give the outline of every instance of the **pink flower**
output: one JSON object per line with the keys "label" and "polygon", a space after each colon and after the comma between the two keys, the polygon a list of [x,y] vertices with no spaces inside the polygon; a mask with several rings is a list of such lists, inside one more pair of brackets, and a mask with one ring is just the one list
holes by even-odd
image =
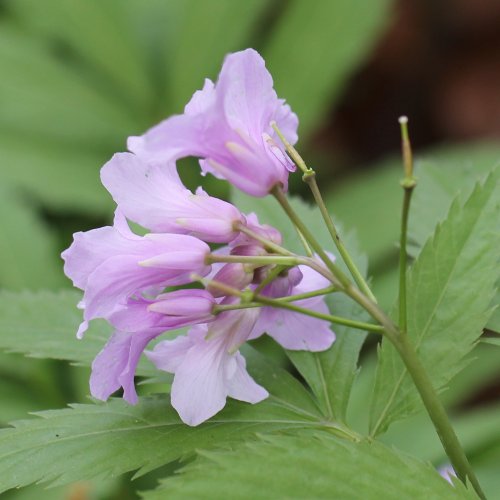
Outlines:
{"label": "pink flower", "polygon": [[210,270],[210,266],[205,264],[205,257],[211,250],[205,243],[191,236],[174,234],[149,234],[143,237],[138,236],[131,232],[122,216],[118,213],[115,219],[115,225],[75,234],[73,244],[61,255],[65,261],[65,273],[72,279],[75,286],[84,290],[84,296],[80,306],[84,309],[84,321],[79,331],[80,337],[85,330],[89,320],[96,318],[107,318],[114,312],[122,307],[130,297],[153,290],[160,290],[167,286],[189,283],[193,272],[205,276]]}
{"label": "pink flower", "polygon": [[200,164],[204,173],[208,172],[227,180],[240,189],[253,196],[265,196],[277,183],[287,187],[289,172],[295,170],[270,123],[275,121],[289,142],[293,144],[297,141],[298,118],[274,92],[272,79],[261,56],[253,48],[227,55],[215,86],[210,80],[206,80],[203,89],[196,92],[185,108],[184,114],[171,117],[154,127],[141,137],[129,137],[128,149],[149,162],[170,161],[189,156],[201,157]]}
{"label": "pink flower", "polygon": [[209,196],[199,187],[194,195],[183,185],[178,175],[175,163],[171,162],[164,165],[147,163],[131,153],[118,153],[101,169],[101,181],[113,197],[120,211],[129,219],[154,232],[167,232],[193,235],[205,241],[220,243],[227,243],[239,234],[234,228],[234,223],[245,223],[245,218],[236,207],[222,200]]}
{"label": "pink flower", "polygon": [[[77,334],[81,336],[92,318],[105,318],[114,328],[114,333],[93,362],[90,384],[92,396],[104,400],[121,387],[127,402],[137,403],[134,378],[138,362],[148,343],[166,331],[194,324],[187,335],[159,343],[147,356],[160,369],[175,374],[170,399],[182,420],[190,425],[197,425],[213,416],[223,408],[228,397],[255,404],[269,394],[251,378],[238,348],[245,342],[266,332],[286,348],[316,351],[327,349],[335,339],[327,321],[302,315],[292,311],[267,307],[233,308],[239,301],[227,287],[249,292],[260,284],[273,266],[251,261],[248,257],[267,255],[271,252],[262,239],[281,245],[282,236],[279,230],[259,222],[255,214],[244,215],[233,205],[208,195],[199,187],[194,194],[183,185],[177,173],[175,160],[188,156],[199,157],[202,171],[224,178],[251,195],[264,196],[276,185],[287,187],[289,172],[294,169],[271,125],[274,120],[291,144],[297,141],[297,118],[274,91],[272,79],[258,53],[250,49],[227,56],[216,84],[206,79],[203,89],[195,93],[182,114],[169,118],[142,136],[129,138],[130,153],[117,153],[101,170],[101,180],[118,205],[113,226],[75,234],[73,243],[62,255],[66,273],[84,293],[81,304],[84,320]],[[321,275],[303,265],[284,272],[261,290],[263,295],[275,298],[312,291],[327,285]],[[206,290],[192,288],[168,291],[164,288],[192,283],[194,273],[224,284],[226,288],[209,283]],[[294,302],[315,311],[328,312],[323,296]],[[207,265],[209,253],[234,256],[223,263]],[[130,230],[127,219],[152,232],[141,237]],[[212,252],[206,242],[226,244]],[[244,263],[236,261],[238,256],[245,256]]]}
{"label": "pink flower", "polygon": [[111,314],[107,319],[117,330],[93,362],[90,386],[92,396],[98,399],[105,400],[113,393],[121,387],[124,391],[124,399],[132,404],[137,403],[137,395],[135,390],[134,379],[137,364],[142,353],[149,342],[164,332],[185,326],[210,321],[214,319],[211,313],[215,300],[206,290],[189,289],[176,291],[158,296],[156,300],[148,300],[143,298],[129,299],[126,304]]}
{"label": "pink flower", "polygon": [[247,309],[222,313],[210,326],[200,325],[193,327],[186,336],[181,336],[172,341],[161,341],[152,352],[146,352],[147,357],[160,369],[175,374],[171,392],[171,402],[183,421],[189,425],[196,426],[218,413],[225,405],[227,396],[254,404],[268,397],[268,392],[254,381],[247,372],[245,360],[238,351],[238,347],[245,342],[257,318],[257,310]]}

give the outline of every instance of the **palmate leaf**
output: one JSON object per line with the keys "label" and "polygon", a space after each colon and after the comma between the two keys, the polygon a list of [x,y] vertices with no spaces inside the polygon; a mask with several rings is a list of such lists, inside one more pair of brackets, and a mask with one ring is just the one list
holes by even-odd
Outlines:
{"label": "palmate leaf", "polygon": [[[473,347],[491,313],[489,306],[494,293],[494,287],[497,277],[495,272],[500,246],[499,235],[495,228],[498,217],[498,180],[500,169],[492,173],[484,184],[477,186],[464,206],[457,199],[453,204],[447,218],[437,229],[434,235],[426,244],[408,275],[408,332],[436,388],[440,390],[463,366],[462,359]],[[405,368],[392,346],[384,340],[380,351],[379,362],[373,395],[370,428],[373,435],[383,432],[391,422],[413,413],[419,405],[419,397]]]}
{"label": "palmate leaf", "polygon": [[390,2],[385,0],[367,3],[360,0],[344,0],[313,2],[305,2],[301,0],[292,0],[286,4],[269,41],[263,50],[263,55],[274,79],[279,96],[285,98],[300,118],[300,131],[303,137],[311,132],[313,127],[322,119],[329,109],[325,104],[336,98],[347,83],[348,78],[369,50],[382,28]]}
{"label": "palmate leaf", "polygon": [[112,214],[113,201],[100,182],[99,169],[109,157],[106,153],[80,149],[43,140],[28,140],[21,134],[13,135],[3,132],[0,136],[0,184],[8,183],[13,189],[28,193],[52,210],[80,210],[90,215]]}
{"label": "palmate leaf", "polygon": [[[0,291],[0,349],[5,351],[22,353],[30,357],[60,359],[74,362],[78,364],[89,365],[97,354],[101,350],[111,334],[111,327],[103,321],[97,320],[91,322],[90,327],[83,340],[77,340],[75,336],[76,331],[82,319],[82,312],[75,306],[81,299],[81,293],[74,291],[51,292],[47,291],[17,293],[5,291]],[[143,376],[154,376],[157,372],[149,361],[143,360],[139,363],[137,374]]]}
{"label": "palmate leaf", "polygon": [[[295,366],[310,386],[318,401],[325,416],[340,421],[345,421],[347,407],[351,388],[356,375],[359,352],[366,337],[365,332],[338,325],[332,325],[337,337],[333,347],[324,352],[314,353],[303,351],[287,351],[288,355]],[[244,211],[255,211],[262,223],[267,223],[279,228],[283,235],[285,247],[299,253],[304,252],[296,232],[291,223],[275,200],[269,197],[261,199],[257,207],[249,196],[234,192],[233,201]],[[299,199],[295,198],[290,200],[295,209],[307,223],[312,232],[325,249],[335,254],[334,246],[319,213],[315,209]],[[331,313],[362,321],[368,321],[366,313],[348,298],[339,294],[328,296],[328,303]],[[360,253],[352,231],[342,238],[351,256],[361,271],[366,274],[367,266],[366,257]],[[337,262],[347,272],[343,262]]]}
{"label": "palmate leaf", "polygon": [[0,349],[10,352],[22,353],[30,357],[60,359],[68,360],[88,365],[103,346],[111,332],[111,328],[106,323],[99,321],[93,321],[83,340],[77,340],[75,334],[79,324],[82,320],[81,310],[77,309],[76,305],[81,298],[81,294],[74,291],[65,291],[56,293],[47,291],[35,292],[24,292],[16,293],[3,290],[0,294]]}
{"label": "palmate leaf", "polygon": [[461,484],[456,484],[454,488],[442,478],[431,465],[416,460],[376,442],[342,440],[324,433],[301,432],[294,436],[266,436],[231,451],[201,452],[201,457],[183,469],[181,474],[165,479],[156,490],[142,493],[144,500],[200,498],[225,498],[238,499],[269,498],[360,499],[375,500],[382,499],[453,499],[478,498]]}
{"label": "palmate leaf", "polygon": [[7,287],[14,290],[28,287],[37,288],[58,288],[63,284],[64,280],[61,269],[58,263],[55,239],[50,231],[36,215],[33,208],[14,192],[8,190],[8,186],[2,185],[0,189],[0,225],[2,233],[0,240],[0,287]]}
{"label": "palmate leaf", "polygon": [[[196,0],[177,0],[177,23],[175,29],[175,42],[168,45],[165,64],[168,69],[169,106],[173,112],[180,112],[195,90],[202,88],[205,77],[215,79],[226,54],[249,47],[252,34],[260,27],[258,21],[269,5],[265,0],[248,0],[244,2],[236,2],[232,0],[212,0],[208,2],[200,2]],[[203,43],[199,43],[201,35]]]}
{"label": "palmate leaf", "polygon": [[229,400],[224,410],[207,422],[195,428],[183,424],[169,403],[167,396],[142,397],[136,407],[119,400],[97,405],[75,405],[70,409],[37,413],[38,418],[16,422],[13,428],[0,431],[0,491],[40,481],[49,481],[59,484],[96,477],[105,477],[135,470],[142,474],[160,466],[193,453],[195,449],[208,449],[227,445],[253,438],[255,434],[294,429],[328,427],[335,432],[335,425],[324,423],[308,392],[290,375],[268,363],[256,353],[248,356],[250,374],[265,384],[271,395],[266,401],[255,405]]}
{"label": "palmate leaf", "polygon": [[101,75],[97,81],[109,80],[109,86],[114,90],[110,94],[110,99],[122,98],[124,106],[138,111],[139,116],[150,109],[153,90],[143,55],[139,49],[134,28],[134,19],[128,13],[131,4],[136,4],[136,0],[108,0],[104,3],[97,0],[47,0],[42,3],[32,0],[7,0],[6,5],[8,12],[13,14],[24,29],[39,36],[42,43],[61,42],[74,52],[79,63],[81,58],[92,72]]}
{"label": "palmate leaf", "polygon": [[[409,236],[413,244],[408,250],[416,256],[427,239],[431,234],[437,222],[444,219],[455,196],[460,194],[462,200],[466,199],[470,194],[475,183],[490,172],[492,164],[500,165],[500,151],[496,148],[484,146],[471,151],[474,155],[474,161],[459,154],[453,155],[441,160],[437,163],[429,159],[421,161],[417,166],[416,174],[418,178],[418,185],[412,203],[412,216],[410,220]],[[486,327],[500,333],[500,311],[498,307],[490,318]],[[496,307],[500,302],[500,290],[491,304]],[[496,287],[500,289],[500,280]]]}
{"label": "palmate leaf", "polygon": [[54,140],[60,143],[80,144],[91,149],[116,146],[129,134],[137,128],[129,109],[115,102],[82,79],[78,72],[73,68],[62,65],[49,49],[25,36],[11,24],[4,23],[0,32],[0,68],[2,75],[0,82],[0,105],[2,109],[0,116],[0,128],[25,135],[27,141],[31,137]]}

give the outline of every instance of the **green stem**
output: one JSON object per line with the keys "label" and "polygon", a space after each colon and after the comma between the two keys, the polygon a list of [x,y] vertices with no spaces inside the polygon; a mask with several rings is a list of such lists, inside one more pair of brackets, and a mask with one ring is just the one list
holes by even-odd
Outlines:
{"label": "green stem", "polygon": [[407,287],[406,283],[407,267],[407,241],[408,221],[410,204],[413,190],[413,187],[404,187],[404,195],[401,220],[400,248],[399,257],[399,327],[402,333],[407,332]]}
{"label": "green stem", "polygon": [[297,306],[284,302],[259,295],[256,298],[256,302],[253,302],[240,304],[218,305],[214,306],[214,314],[226,311],[267,306],[290,310],[295,312],[327,321],[331,323],[343,325],[358,329],[365,331],[370,331],[376,333],[381,333],[383,329],[381,326],[363,322],[360,322],[337,316],[322,313]]}
{"label": "green stem", "polygon": [[291,256],[295,254],[277,244],[260,235],[241,223],[236,223],[234,227],[239,231],[246,234],[257,241],[261,242],[267,250],[271,250],[278,254]]}
{"label": "green stem", "polygon": [[347,288],[351,283],[349,279],[336,264],[333,263],[311,232],[299,217],[289,203],[281,187],[275,186],[271,192],[275,197],[293,223],[300,231],[314,250],[319,256],[329,270],[339,281],[343,288]]}
{"label": "green stem", "polygon": [[286,269],[288,268],[284,266],[275,266],[274,268],[270,270],[264,279],[259,284],[255,289],[254,291],[254,295],[256,295],[276,278],[277,278],[280,273]]}
{"label": "green stem", "polygon": [[485,498],[477,479],[468,461],[464,451],[454,431],[453,427],[425,369],[421,363],[416,352],[407,335],[402,334],[397,327],[385,314],[380,308],[366,297],[355,287],[351,286],[345,292],[363,307],[376,320],[385,328],[384,334],[395,347],[400,355],[419,393],[444,448],[458,477],[466,484],[465,478],[468,478],[480,498]]}
{"label": "green stem", "polygon": [[339,253],[361,291],[366,295],[374,302],[376,302],[376,298],[349,254],[341,239],[325,204],[316,181],[316,176],[314,171],[312,171],[303,175],[303,180],[309,187],[311,191],[332,239]]}
{"label": "green stem", "polygon": [[269,306],[285,309],[328,321],[332,323],[348,326],[354,328],[378,333],[382,333],[383,327],[369,323],[361,322],[341,317],[310,310],[287,302],[280,301],[260,295],[255,297],[256,302]]}
{"label": "green stem", "polygon": [[412,194],[416,184],[416,179],[413,178],[413,158],[408,130],[408,118],[402,115],[399,119],[401,129],[402,151],[405,177],[401,184],[404,189],[404,195],[402,209],[400,239],[399,266],[399,294],[398,298],[399,308],[399,328],[403,334],[407,332],[407,287],[406,283],[407,267],[407,239],[409,212]]}
{"label": "green stem", "polygon": [[206,264],[219,263],[233,263],[254,264],[259,266],[270,265],[276,265],[293,266],[297,265],[301,262],[297,257],[291,256],[272,255],[258,256],[219,255],[213,254],[209,254],[206,258]]}
{"label": "green stem", "polygon": [[274,299],[280,302],[292,302],[304,299],[320,296],[339,291],[335,286],[330,286],[324,288],[309,292],[287,296]]}
{"label": "green stem", "polygon": [[421,363],[415,350],[407,335],[400,335],[394,344],[404,362],[406,367],[412,378],[414,383],[418,390],[443,446],[459,479],[466,485],[468,479],[481,500],[486,498],[475,475],[448,417],[445,409],[439,398],[425,369]]}

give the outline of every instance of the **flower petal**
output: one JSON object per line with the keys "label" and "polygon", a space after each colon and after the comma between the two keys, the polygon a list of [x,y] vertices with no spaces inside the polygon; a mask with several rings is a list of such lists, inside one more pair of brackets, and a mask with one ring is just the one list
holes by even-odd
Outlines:
{"label": "flower petal", "polygon": [[171,398],[172,404],[179,414],[183,422],[191,426],[197,426],[217,413],[225,406],[227,391],[224,374],[226,353],[222,343],[218,338],[207,342],[203,339],[194,344],[188,351],[183,361],[176,370],[171,392]]}
{"label": "flower petal", "polygon": [[127,218],[150,230],[158,232],[185,232],[172,219],[172,213],[180,204],[181,208],[185,205],[186,197],[191,194],[183,185],[179,177],[174,163],[170,163],[160,166],[147,163],[132,153],[117,153],[101,168],[101,180],[103,184],[113,197],[119,208]]}
{"label": "flower petal", "polygon": [[101,400],[105,400],[113,393],[121,387],[124,389],[124,399],[131,404],[136,404],[138,399],[137,394],[135,390],[134,379],[136,368],[141,355],[148,343],[159,334],[158,332],[126,333],[117,331],[112,336],[108,342],[94,360],[92,364],[92,371],[90,379],[90,388],[92,396]]}
{"label": "flower petal", "polygon": [[[279,309],[275,309],[273,314],[268,322],[260,321],[253,333],[251,338],[254,338],[264,331],[273,338],[286,349],[295,350],[322,351],[327,349],[331,346],[335,339],[335,334],[331,331],[329,322],[291,311]],[[295,302],[299,306],[324,313],[328,313],[328,309],[324,301],[314,298]]]}
{"label": "flower petal", "polygon": [[246,369],[246,362],[243,356],[238,352],[233,355],[234,363],[235,363],[234,372],[227,382],[228,397],[229,396],[236,399],[254,404],[259,402],[267,398],[269,394],[264,388],[259,385],[251,378]]}
{"label": "flower petal", "polygon": [[159,369],[171,373],[175,373],[185,358],[188,350],[194,345],[193,341],[189,336],[181,335],[172,340],[168,340],[158,343],[152,351],[146,351],[145,354],[154,364]]}

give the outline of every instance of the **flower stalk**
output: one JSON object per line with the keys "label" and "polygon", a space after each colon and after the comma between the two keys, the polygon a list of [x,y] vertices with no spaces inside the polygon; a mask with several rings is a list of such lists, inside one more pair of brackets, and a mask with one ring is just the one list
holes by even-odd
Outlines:
{"label": "flower stalk", "polygon": [[352,259],[344,245],[324,201],[316,181],[316,174],[314,170],[308,167],[303,159],[296,149],[288,142],[276,124],[272,122],[272,126],[283,143],[287,152],[296,165],[303,173],[302,179],[309,187],[332,239],[341,257],[345,263],[354,280],[358,286],[372,301],[376,302],[376,299],[361,273]]}
{"label": "flower stalk", "polygon": [[405,115],[399,118],[401,130],[402,149],[405,177],[401,182],[404,192],[401,220],[400,239],[399,266],[399,296],[398,300],[399,310],[399,328],[403,334],[407,332],[407,287],[406,283],[407,265],[407,237],[410,206],[413,191],[416,185],[416,180],[413,176],[413,160],[411,147],[408,130],[408,119]]}

